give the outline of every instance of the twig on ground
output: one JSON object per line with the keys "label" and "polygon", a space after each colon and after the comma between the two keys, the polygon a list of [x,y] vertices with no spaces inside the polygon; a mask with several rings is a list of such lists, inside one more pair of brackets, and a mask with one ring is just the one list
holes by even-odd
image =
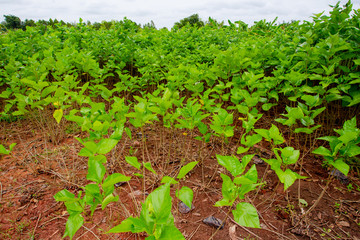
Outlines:
{"label": "twig on ground", "polygon": [[35,239],[35,234],[39,221],[41,218],[41,213],[40,213],[37,221],[35,227],[33,231],[32,235]]}
{"label": "twig on ground", "polygon": [[201,224],[199,224],[197,228],[195,228],[197,229],[193,231],[190,235],[190,236],[188,240],[191,240],[192,238],[198,230],[200,228]]}
{"label": "twig on ground", "polygon": [[0,203],[2,200],[2,183],[0,181]]}
{"label": "twig on ground", "polygon": [[[75,239],[78,240],[80,239],[89,232],[92,232],[94,234],[91,230],[95,227],[97,226],[95,225],[90,229],[89,229],[84,226],[83,227],[88,230],[85,232],[77,238]],[[96,234],[95,237],[97,237]],[[97,239],[99,239],[98,237]]]}
{"label": "twig on ground", "polygon": [[49,238],[49,239],[53,239],[52,238],[55,234],[59,232],[59,230],[56,230]]}
{"label": "twig on ground", "polygon": [[48,171],[44,171],[46,172],[54,175],[59,177],[63,182],[66,182],[70,184],[74,185],[80,188],[84,187],[82,186],[77,184],[69,181],[65,179],[62,175],[52,170]]}

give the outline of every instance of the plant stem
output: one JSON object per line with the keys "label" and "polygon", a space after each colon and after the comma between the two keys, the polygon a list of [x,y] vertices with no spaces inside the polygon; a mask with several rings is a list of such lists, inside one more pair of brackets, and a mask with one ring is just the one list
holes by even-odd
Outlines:
{"label": "plant stem", "polygon": [[145,173],[145,164],[144,166],[145,158],[145,149],[146,141],[143,129],[143,127],[141,127],[141,131],[142,143],[143,144],[142,149],[142,159],[143,157],[142,162],[143,162],[142,166],[143,184],[143,198],[145,202],[145,189],[146,191],[145,182],[146,178]]}

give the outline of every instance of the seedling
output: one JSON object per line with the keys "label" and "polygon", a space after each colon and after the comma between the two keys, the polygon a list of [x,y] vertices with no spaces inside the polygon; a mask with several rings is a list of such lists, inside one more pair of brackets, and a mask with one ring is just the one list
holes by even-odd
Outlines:
{"label": "seedling", "polygon": [[8,151],[1,143],[0,146],[0,155],[3,154],[3,155],[7,155],[11,154],[11,153],[13,149],[16,145],[16,143],[12,143],[9,147]]}
{"label": "seedling", "polygon": [[[164,240],[169,239],[180,240],[185,239],[179,230],[174,226],[174,218],[171,212],[172,204],[172,199],[170,195],[170,188],[171,184],[178,184],[178,181],[171,177],[165,176],[162,180],[163,185],[159,187],[149,194],[145,201],[142,205],[142,209],[139,217],[137,218],[130,217],[126,219],[119,225],[114,227],[107,232],[109,233],[132,232],[134,233],[145,232],[149,235],[146,239],[151,240]],[[176,196],[186,204],[190,209],[192,205],[193,191],[189,188],[184,186],[176,191]],[[186,174],[192,170],[198,162],[191,162],[181,168],[176,178],[180,180],[184,178]],[[126,160],[129,162],[136,168],[140,168],[140,164],[134,158]]]}
{"label": "seedling", "polygon": [[360,154],[360,147],[358,146],[360,142],[360,129],[356,127],[356,116],[350,120],[345,121],[343,128],[338,130],[334,129],[334,131],[340,135],[339,137],[333,136],[329,136],[317,138],[323,140],[328,141],[330,145],[330,149],[321,146],[313,151],[312,153],[324,156],[324,163],[327,165],[337,169],[344,174],[347,175],[349,171],[350,167],[346,162],[351,158],[356,156]]}
{"label": "seedling", "polygon": [[[222,206],[233,206],[234,202],[238,199],[242,200],[245,198],[245,194],[253,190],[262,183],[258,183],[258,178],[257,171],[255,165],[252,165],[250,169],[244,174],[246,167],[253,157],[255,155],[246,155],[243,157],[241,162],[234,156],[226,156],[216,155],[219,164],[225,167],[231,174],[234,178],[233,180],[228,176],[221,173],[221,176],[223,180],[222,191],[223,199],[215,203],[215,206],[219,207]],[[249,203],[245,202],[241,202],[236,205],[236,209],[232,211],[234,216],[234,220],[239,224],[243,226],[256,228],[260,228],[260,224],[258,215],[256,210],[254,206]]]}

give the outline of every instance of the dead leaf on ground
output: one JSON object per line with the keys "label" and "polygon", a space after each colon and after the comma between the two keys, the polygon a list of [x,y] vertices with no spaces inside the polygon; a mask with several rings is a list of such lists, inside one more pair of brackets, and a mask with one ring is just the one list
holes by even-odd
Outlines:
{"label": "dead leaf on ground", "polygon": [[237,238],[236,233],[236,225],[233,225],[229,227],[229,235],[231,240],[237,240],[240,238]]}

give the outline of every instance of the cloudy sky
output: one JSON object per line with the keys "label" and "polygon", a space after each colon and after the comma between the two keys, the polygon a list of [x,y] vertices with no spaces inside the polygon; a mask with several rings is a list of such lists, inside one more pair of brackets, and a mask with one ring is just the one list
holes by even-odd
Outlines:
{"label": "cloudy sky", "polygon": [[[338,0],[228,0],[134,0],[108,0],[104,1],[92,0],[0,0],[0,21],[4,20],[3,15],[14,15],[20,17],[21,20],[30,19],[38,20],[41,19],[48,20],[49,18],[61,20],[68,22],[78,22],[80,17],[85,21],[100,22],[103,20],[121,20],[126,17],[138,23],[144,24],[153,20],[157,28],[166,27],[171,28],[176,21],[189,16],[197,12],[203,20],[207,20],[209,16],[219,21],[228,20],[234,21],[241,20],[249,24],[264,19],[271,21],[277,17],[279,22],[294,20],[311,20],[310,15],[324,11],[328,12],[330,9],[329,5],[335,5]],[[360,0],[352,0],[355,9],[360,9]],[[345,4],[347,0],[341,0],[341,5]]]}

